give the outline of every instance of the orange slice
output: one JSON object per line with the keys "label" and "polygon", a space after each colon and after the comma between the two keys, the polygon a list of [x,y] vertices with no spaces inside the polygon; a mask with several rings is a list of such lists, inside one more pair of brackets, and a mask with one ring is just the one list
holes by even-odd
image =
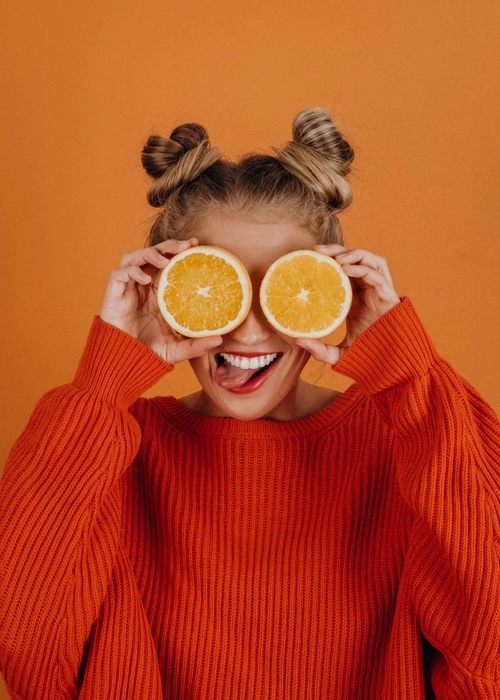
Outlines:
{"label": "orange slice", "polygon": [[337,262],[328,256],[311,250],[298,250],[282,256],[271,265],[263,279],[260,290],[260,304],[269,322],[279,331],[291,337],[318,338],[327,335],[337,328],[347,316],[352,300],[352,288],[348,277]]}
{"label": "orange slice", "polygon": [[183,335],[190,337],[202,337],[227,333],[239,325],[247,315],[251,305],[252,287],[250,279],[245,267],[234,255],[223,249],[211,246],[197,246],[188,249],[173,257],[169,263],[163,270],[159,278],[158,303],[160,311],[169,325]]}

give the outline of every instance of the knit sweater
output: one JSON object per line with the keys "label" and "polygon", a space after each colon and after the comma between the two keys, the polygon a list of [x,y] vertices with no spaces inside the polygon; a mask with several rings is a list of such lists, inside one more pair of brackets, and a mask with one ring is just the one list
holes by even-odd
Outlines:
{"label": "knit sweater", "polygon": [[195,413],[172,397],[139,398],[171,368],[146,346],[96,317],[74,381],[44,395],[11,452],[1,485],[1,669],[14,700],[161,700],[424,700],[500,699],[500,428],[490,407],[438,354],[407,298],[367,329],[334,367],[356,382],[327,408],[307,418],[286,422],[208,417]]}

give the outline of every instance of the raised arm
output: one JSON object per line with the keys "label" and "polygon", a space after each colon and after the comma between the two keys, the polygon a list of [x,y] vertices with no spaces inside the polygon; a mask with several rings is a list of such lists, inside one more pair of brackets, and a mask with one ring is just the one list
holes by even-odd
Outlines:
{"label": "raised arm", "polygon": [[[354,378],[366,393],[371,394],[380,412],[395,433],[395,467],[401,494],[418,516],[412,531],[401,583],[395,624],[389,656],[396,662],[403,643],[403,609],[410,601],[423,634],[439,652],[432,669],[432,684],[437,700],[465,698],[469,699],[500,698],[500,426],[492,410],[471,387],[436,353],[409,300],[405,299],[363,334],[337,364],[335,369]],[[387,697],[396,697],[401,689],[396,686],[387,690]]]}
{"label": "raised arm", "polygon": [[387,663],[402,670],[394,685],[385,689],[387,698],[404,697],[405,673],[401,655],[409,642],[407,629],[412,615],[426,638],[439,652],[432,666],[432,683],[437,700],[500,699],[500,425],[492,410],[469,384],[464,380],[438,355],[409,300],[398,298],[385,259],[361,249],[349,250],[337,245],[317,247],[336,258],[353,281],[354,301],[347,320],[347,336],[339,346],[330,346],[319,340],[297,340],[318,359],[333,365],[336,371],[354,378],[362,389],[373,397],[374,403],[393,431],[395,442],[395,470],[401,494],[417,515],[410,542],[398,596],[397,610]]}
{"label": "raised arm", "polygon": [[38,404],[26,428],[11,450],[0,487],[0,567],[2,575],[0,591],[0,667],[10,690],[21,698],[46,700],[61,691],[76,692],[77,677],[85,646],[107,589],[119,551],[121,520],[120,477],[133,461],[141,440],[140,427],[127,409],[175,363],[201,353],[220,342],[218,338],[182,339],[174,335],[160,316],[156,302],[155,279],[172,254],[192,245],[196,241],[167,241],[157,246],[125,254],[120,267],[112,272],[100,316],[96,317],[74,382],[49,392]]}
{"label": "raised arm", "polygon": [[64,685],[63,679],[56,678],[63,655],[76,677],[85,644],[105,593],[115,559],[121,523],[119,478],[131,463],[140,443],[140,428],[127,410],[130,403],[165,373],[165,363],[136,341],[96,317],[74,382],[50,392],[40,400],[24,431],[11,450],[0,486],[1,517],[0,526],[0,567],[2,574],[0,606],[0,651],[1,667],[8,686],[22,697],[47,698],[56,686]]}

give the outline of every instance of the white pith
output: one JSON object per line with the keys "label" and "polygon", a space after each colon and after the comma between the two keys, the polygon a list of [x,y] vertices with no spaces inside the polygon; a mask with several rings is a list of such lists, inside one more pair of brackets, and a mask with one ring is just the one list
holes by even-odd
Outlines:
{"label": "white pith", "polygon": [[277,357],[277,353],[275,353],[257,356],[251,358],[227,353],[220,353],[220,356],[227,362],[233,366],[243,369],[257,369],[262,368],[270,364]]}
{"label": "white pith", "polygon": [[[352,290],[349,278],[343,270],[341,265],[334,259],[328,256],[313,250],[304,249],[294,251],[283,256],[276,260],[268,269],[262,281],[259,294],[260,304],[263,311],[267,319],[272,326],[281,333],[290,337],[317,338],[323,337],[329,334],[338,328],[347,316],[352,302]],[[308,255],[314,258],[318,262],[326,263],[332,265],[336,270],[342,280],[346,296],[339,313],[333,321],[323,327],[315,328],[309,332],[302,332],[285,327],[280,324],[268,307],[267,298],[267,291],[270,280],[275,270],[280,264],[293,258],[301,255]],[[310,303],[308,290],[302,288],[301,292],[295,296],[306,303]]]}
{"label": "white pith", "polygon": [[[252,297],[252,284],[246,268],[235,256],[228,251],[214,246],[193,246],[172,257],[169,263],[162,271],[159,279],[157,295],[158,306],[161,314],[172,329],[185,336],[195,338],[229,333],[242,323],[249,311]],[[180,260],[190,255],[200,252],[222,258],[231,265],[237,274],[243,296],[240,308],[236,316],[223,326],[204,328],[196,330],[181,325],[166,306],[164,295],[165,290],[168,285],[168,277],[173,266]],[[205,287],[200,286],[196,292],[204,297],[211,297],[211,286]]]}

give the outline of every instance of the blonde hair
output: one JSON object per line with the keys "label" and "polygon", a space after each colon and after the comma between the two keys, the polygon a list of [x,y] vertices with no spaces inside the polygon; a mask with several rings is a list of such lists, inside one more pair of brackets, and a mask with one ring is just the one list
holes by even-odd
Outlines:
{"label": "blonde hair", "polygon": [[344,243],[337,214],[351,203],[352,191],[346,179],[355,153],[343,137],[328,113],[321,108],[309,108],[297,114],[292,125],[293,139],[282,148],[273,148],[274,155],[252,153],[243,156],[236,162],[223,158],[217,147],[211,147],[206,130],[198,124],[185,123],[173,130],[169,138],[157,135],[150,136],[142,152],[142,165],[154,181],[148,193],[149,204],[162,209],[152,225],[149,237],[149,246],[170,238],[187,238],[202,229],[204,219],[216,212],[264,217],[268,220],[290,220],[312,233],[319,243]]}

